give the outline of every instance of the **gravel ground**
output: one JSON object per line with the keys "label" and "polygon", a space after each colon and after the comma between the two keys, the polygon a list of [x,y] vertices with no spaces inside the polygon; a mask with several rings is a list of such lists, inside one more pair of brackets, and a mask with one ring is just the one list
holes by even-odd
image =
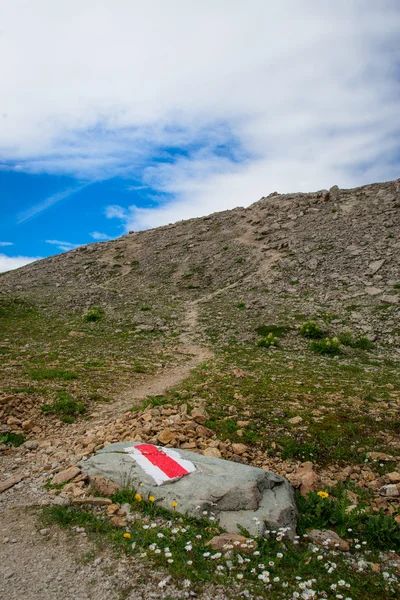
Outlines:
{"label": "gravel ground", "polygon": [[43,529],[40,520],[40,504],[47,502],[45,493],[34,486],[35,485],[23,483],[17,487],[2,494],[0,502],[0,600],[115,600],[140,600],[163,599],[174,600],[194,596],[202,600],[225,600],[229,597],[221,589],[209,588],[200,594],[192,594],[176,588],[170,581],[162,588],[158,587],[159,582],[168,577],[165,573],[151,569],[138,560],[119,556],[110,548],[99,548],[81,532],[72,532],[63,530],[56,526]]}

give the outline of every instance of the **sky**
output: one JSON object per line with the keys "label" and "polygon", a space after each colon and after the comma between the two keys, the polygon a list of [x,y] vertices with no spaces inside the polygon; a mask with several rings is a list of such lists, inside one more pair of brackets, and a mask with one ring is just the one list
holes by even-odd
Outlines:
{"label": "sky", "polygon": [[107,0],[0,0],[0,272],[91,242],[116,238],[131,230],[141,230],[252,203],[272,192],[312,191],[337,185],[347,187],[400,178],[400,3],[396,0],[212,0]]}

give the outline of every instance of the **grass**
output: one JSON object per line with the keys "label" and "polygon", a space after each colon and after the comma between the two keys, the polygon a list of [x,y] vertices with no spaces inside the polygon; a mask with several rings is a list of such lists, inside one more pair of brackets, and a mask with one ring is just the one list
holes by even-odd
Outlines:
{"label": "grass", "polygon": [[13,446],[18,447],[23,444],[26,440],[24,434],[6,433],[4,434],[0,433],[0,444],[4,444],[11,445]]}
{"label": "grass", "polygon": [[78,375],[73,371],[57,368],[42,368],[38,369],[30,369],[29,374],[32,379],[36,381],[49,380],[62,380],[66,381],[78,379]]}
{"label": "grass", "polygon": [[[121,490],[111,498],[113,502],[130,505],[134,518],[125,528],[117,528],[100,513],[87,509],[50,505],[42,509],[42,523],[47,526],[55,523],[64,528],[82,527],[91,540],[104,547],[105,541],[120,554],[137,556],[143,563],[143,567],[149,569],[154,565],[164,573],[164,580],[172,575],[174,584],[190,590],[194,593],[201,592],[205,584],[213,582],[222,586],[228,596],[239,597],[243,589],[248,589],[247,595],[278,599],[301,597],[302,590],[314,589],[314,597],[340,597],[331,595],[342,591],[354,600],[374,599],[385,600],[396,596],[396,582],[391,569],[387,568],[388,576],[373,573],[370,569],[357,569],[360,560],[376,561],[378,550],[397,550],[399,542],[397,525],[392,517],[388,518],[380,514],[371,515],[363,511],[362,501],[356,511],[346,512],[349,504],[345,485],[340,485],[326,498],[321,498],[315,491],[304,498],[298,497],[300,513],[298,538],[292,542],[280,531],[271,532],[269,538],[256,538],[258,549],[248,553],[232,552],[225,556],[223,552],[215,552],[206,543],[221,530],[209,512],[202,520],[162,508],[154,501],[137,496],[133,488]],[[306,530],[320,526],[333,528],[352,538],[350,553],[341,553],[322,547],[317,548],[308,542]]]}
{"label": "grass", "polygon": [[263,337],[267,337],[270,333],[271,334],[276,337],[282,337],[289,332],[291,328],[287,326],[275,325],[259,325],[255,330],[257,334]]}
{"label": "grass", "polygon": [[68,423],[72,423],[77,416],[83,415],[86,411],[85,405],[81,402],[79,402],[65,392],[57,392],[57,398],[51,403],[42,405],[41,409],[43,413],[56,415],[61,421]]}
{"label": "grass", "polygon": [[376,514],[370,512],[366,503],[361,502],[352,510],[348,511],[353,502],[348,496],[345,484],[340,484],[330,490],[326,498],[319,496],[317,491],[309,493],[305,498],[298,494],[297,500],[300,516],[298,524],[299,533],[306,533],[308,529],[333,529],[342,537],[350,537],[363,538],[370,549],[400,551],[400,526],[391,515],[384,515],[382,511]]}

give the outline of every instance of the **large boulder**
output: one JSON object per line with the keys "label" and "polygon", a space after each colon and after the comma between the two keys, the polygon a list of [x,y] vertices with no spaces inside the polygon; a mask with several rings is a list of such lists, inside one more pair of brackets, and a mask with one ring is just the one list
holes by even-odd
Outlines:
{"label": "large boulder", "polygon": [[295,532],[297,512],[293,488],[286,479],[272,472],[246,465],[199,454],[179,449],[157,447],[139,442],[123,442],[110,445],[102,449],[89,459],[81,462],[81,469],[91,477],[98,476],[105,477],[124,487],[132,486],[145,498],[153,495],[162,507],[171,509],[172,503],[177,502],[176,510],[185,514],[202,517],[204,512],[218,520],[223,529],[231,533],[239,533],[238,524],[248,530],[252,536],[264,535],[267,530],[276,530],[280,528],[290,528],[287,535],[293,536]]}

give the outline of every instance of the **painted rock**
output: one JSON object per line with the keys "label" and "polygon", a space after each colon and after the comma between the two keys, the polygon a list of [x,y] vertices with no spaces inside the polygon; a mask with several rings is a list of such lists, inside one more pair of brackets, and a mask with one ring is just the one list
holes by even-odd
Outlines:
{"label": "painted rock", "polygon": [[150,495],[155,497],[161,506],[171,509],[172,503],[177,503],[176,511],[201,518],[206,510],[208,517],[214,517],[227,532],[234,533],[240,532],[238,526],[244,527],[253,536],[265,535],[268,530],[287,528],[289,538],[295,534],[297,512],[293,488],[286,479],[272,472],[239,463],[228,461],[183,450],[155,446],[139,442],[122,442],[107,446],[88,459],[80,463],[81,469],[91,477],[96,476],[105,477],[124,487],[132,486],[145,498]]}

